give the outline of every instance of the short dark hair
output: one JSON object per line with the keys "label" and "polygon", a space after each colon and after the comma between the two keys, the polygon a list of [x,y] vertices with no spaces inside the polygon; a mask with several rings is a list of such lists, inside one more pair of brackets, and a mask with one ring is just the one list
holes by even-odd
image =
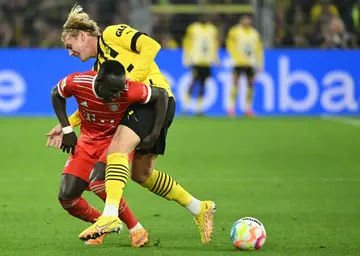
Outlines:
{"label": "short dark hair", "polygon": [[126,78],[125,74],[125,70],[123,66],[120,62],[113,60],[107,60],[102,63],[95,82],[95,90],[98,95],[108,101],[112,99],[115,93],[124,90]]}
{"label": "short dark hair", "polygon": [[125,69],[123,65],[119,62],[114,60],[107,60],[103,62],[98,73],[98,75],[101,77],[112,76],[121,76],[125,75]]}

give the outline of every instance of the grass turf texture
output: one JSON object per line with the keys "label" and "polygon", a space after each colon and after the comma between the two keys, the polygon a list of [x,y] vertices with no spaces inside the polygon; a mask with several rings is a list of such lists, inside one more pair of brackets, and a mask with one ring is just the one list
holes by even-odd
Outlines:
{"label": "grass turf texture", "polygon": [[[57,122],[53,118],[2,118],[0,128],[1,153],[0,170],[0,220],[1,232],[0,255],[126,255],[232,255],[236,254],[273,255],[359,255],[360,245],[360,187],[360,128],[352,125],[314,118],[217,119],[199,118],[177,118],[169,132],[167,154],[158,160],[157,168],[170,174],[191,193],[200,199],[213,199],[218,205],[215,221],[215,232],[212,245],[201,245],[198,231],[189,213],[174,203],[153,195],[133,182],[129,182],[125,191],[125,198],[141,222],[150,232],[151,243],[147,247],[139,249],[131,249],[127,229],[120,235],[113,234],[105,238],[103,246],[86,246],[76,237],[88,224],[69,216],[56,201],[61,172],[67,157],[63,152],[45,148],[46,134]],[[263,250],[255,252],[244,252],[236,251],[230,241],[229,234],[232,224],[238,219],[245,216],[253,216],[264,223],[268,235]],[[84,196],[101,211],[103,207],[102,202],[87,191]]]}

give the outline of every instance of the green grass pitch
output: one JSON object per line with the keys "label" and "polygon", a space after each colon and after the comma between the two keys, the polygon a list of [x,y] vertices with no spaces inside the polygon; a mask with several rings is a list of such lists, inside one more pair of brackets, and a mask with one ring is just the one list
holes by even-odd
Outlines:
{"label": "green grass pitch", "polygon": [[[0,118],[0,171],[0,222],[1,232],[0,255],[37,255],[193,255],[360,255],[360,126],[315,118],[271,118],[241,119],[177,118],[169,133],[166,156],[158,158],[157,168],[170,174],[191,193],[200,199],[213,199],[218,205],[215,218],[215,230],[212,245],[201,245],[197,228],[188,212],[177,205],[156,196],[130,181],[125,192],[125,198],[143,225],[149,230],[151,242],[146,248],[131,249],[127,229],[120,235],[113,234],[105,239],[103,246],[93,247],[86,246],[76,237],[88,224],[69,216],[57,202],[58,185],[67,156],[60,151],[45,148],[46,134],[57,122],[52,118]],[[253,216],[264,222],[268,237],[262,251],[250,252],[236,251],[231,243],[229,235],[232,224],[238,219],[245,216]],[[99,209],[103,208],[102,202],[87,191],[84,196]]]}

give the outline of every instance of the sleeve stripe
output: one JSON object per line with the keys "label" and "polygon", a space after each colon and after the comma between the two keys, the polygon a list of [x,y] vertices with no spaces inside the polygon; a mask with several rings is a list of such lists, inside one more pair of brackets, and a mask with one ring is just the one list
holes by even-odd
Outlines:
{"label": "sleeve stripe", "polygon": [[131,40],[131,44],[130,47],[132,51],[138,53],[137,49],[136,48],[136,44],[139,37],[143,34],[145,33],[137,32],[133,35],[133,36]]}
{"label": "sleeve stripe", "polygon": [[61,88],[60,87],[60,81],[57,85],[58,91],[61,97],[65,98],[66,100],[67,96],[66,98],[62,92]]}
{"label": "sleeve stripe", "polygon": [[148,92],[147,97],[143,104],[147,104],[150,100],[152,91],[151,92],[151,87],[148,85],[146,85],[147,90]]}

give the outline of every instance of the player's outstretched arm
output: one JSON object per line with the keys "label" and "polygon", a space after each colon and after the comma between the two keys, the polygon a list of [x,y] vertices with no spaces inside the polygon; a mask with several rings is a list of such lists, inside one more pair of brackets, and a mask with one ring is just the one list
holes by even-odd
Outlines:
{"label": "player's outstretched arm", "polygon": [[65,127],[70,126],[70,121],[69,123],[68,117],[66,111],[66,99],[64,98],[59,94],[57,86],[54,86],[51,93],[52,105],[53,103],[53,108],[60,123],[62,127]]}
{"label": "player's outstretched arm", "polygon": [[77,138],[75,133],[70,125],[66,111],[66,99],[61,96],[58,90],[58,89],[57,85],[52,89],[51,96],[53,108],[60,123],[64,134],[62,143],[61,147],[64,153],[65,151],[70,154],[70,150],[74,155],[75,151],[75,147],[77,142]]}
{"label": "player's outstretched arm", "polygon": [[168,107],[169,96],[166,90],[161,88],[155,87],[151,87],[151,97],[149,101],[150,102],[154,102],[155,112],[155,121],[154,126],[152,131],[142,142],[139,146],[140,149],[150,149],[153,145],[159,136],[164,123]]}

